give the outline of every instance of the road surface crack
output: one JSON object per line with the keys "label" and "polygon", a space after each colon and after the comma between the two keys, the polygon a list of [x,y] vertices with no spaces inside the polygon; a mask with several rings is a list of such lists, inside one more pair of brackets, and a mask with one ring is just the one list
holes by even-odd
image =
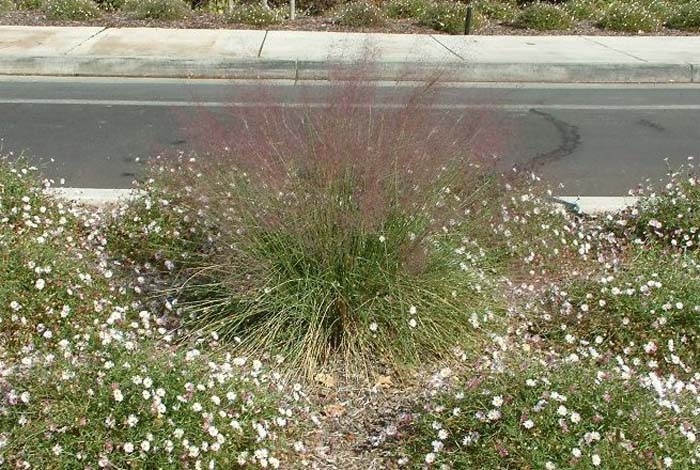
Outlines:
{"label": "road surface crack", "polygon": [[553,125],[557,131],[561,140],[561,144],[555,149],[551,151],[542,153],[532,158],[528,165],[531,170],[559,160],[572,154],[581,144],[581,137],[578,130],[578,127],[556,118],[550,114],[536,109],[530,109],[530,113],[532,113],[542,117]]}

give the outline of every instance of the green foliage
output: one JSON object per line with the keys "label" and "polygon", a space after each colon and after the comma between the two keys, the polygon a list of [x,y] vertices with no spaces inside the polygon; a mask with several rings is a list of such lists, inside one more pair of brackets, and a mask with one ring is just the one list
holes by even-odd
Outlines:
{"label": "green foliage", "polygon": [[[90,351],[88,341],[76,341],[58,354],[55,360],[23,366],[21,373],[11,373],[2,380],[8,391],[2,398],[3,413],[0,417],[0,433],[12,436],[0,452],[5,463],[13,467],[27,461],[35,468],[73,468],[77,459],[120,468],[181,468],[201,457],[202,452],[208,451],[207,461],[215,462],[223,468],[238,468],[262,459],[276,467],[291,451],[292,432],[301,411],[295,401],[295,393],[271,377],[268,369],[245,362],[233,365],[224,355],[202,355],[176,348],[158,347],[144,339],[129,348],[118,340],[100,347],[100,353]],[[71,346],[80,347],[79,358],[72,355]],[[265,449],[263,457],[253,457],[258,449]]]}
{"label": "green foliage", "polygon": [[38,10],[42,8],[44,4],[44,0],[20,0],[17,4],[17,8],[23,10]]}
{"label": "green foliage", "polygon": [[596,20],[600,13],[600,4],[594,0],[568,0],[565,4],[565,9],[574,19],[579,21],[586,20]]}
{"label": "green foliage", "polygon": [[263,26],[280,23],[284,20],[284,15],[281,11],[267,7],[260,3],[235,5],[231,11],[227,14],[227,21],[231,23],[237,23],[255,26]]}
{"label": "green foliage", "polygon": [[484,16],[491,19],[499,21],[510,21],[514,20],[518,13],[518,6],[516,2],[509,0],[483,0],[476,2],[476,10]]}
{"label": "green foliage", "polygon": [[429,6],[429,0],[389,0],[384,6],[385,12],[389,18],[406,19],[417,19],[422,16]]}
{"label": "green foliage", "polygon": [[57,201],[45,195],[37,169],[0,159],[0,350],[2,354],[2,393],[0,397],[0,462],[11,468],[71,468],[89,462],[96,468],[179,468],[193,466],[207,451],[206,460],[227,469],[260,464],[273,468],[290,466],[287,460],[297,460],[291,442],[302,437],[295,433],[304,414],[301,387],[293,387],[261,362],[219,351],[215,338],[179,339],[161,315],[154,315],[147,305],[128,293],[114,265],[105,258],[99,212]]}
{"label": "green foliage", "polygon": [[336,12],[338,24],[343,26],[358,27],[371,27],[380,26],[386,23],[386,16],[383,10],[372,3],[364,1],[353,1],[339,7]]}
{"label": "green foliage", "polygon": [[696,172],[692,171],[681,170],[670,175],[670,179],[661,191],[642,194],[638,203],[634,208],[625,212],[624,217],[619,223],[617,229],[621,228],[629,232],[626,236],[652,242],[657,241],[669,248],[674,248],[680,250],[697,250],[700,245],[700,180]]}
{"label": "green foliage", "polygon": [[700,31],[700,1],[696,0],[680,5],[674,7],[671,13],[668,14],[666,25],[671,28],[687,31]]}
{"label": "green foliage", "polygon": [[122,7],[124,11],[129,11],[135,18],[142,19],[173,20],[183,19],[191,13],[191,9],[189,5],[182,0],[127,0]]}
{"label": "green foliage", "polygon": [[694,408],[691,395],[670,393],[677,409],[673,411],[659,404],[654,392],[616,367],[598,367],[585,361],[571,364],[538,364],[534,358],[532,363],[520,362],[503,373],[487,373],[458,378],[458,383],[431,400],[427,406],[415,410],[415,421],[400,430],[397,455],[408,457],[409,461],[430,463],[437,469],[443,464],[453,468],[557,468],[564,469],[613,468],[617,469],[662,468],[666,457],[680,468],[692,468],[695,460],[694,436],[686,437],[686,425],[677,424],[685,420],[688,429],[696,429],[700,421],[692,412]]}
{"label": "green foliage", "polygon": [[661,26],[661,21],[658,16],[651,11],[648,6],[643,3],[637,2],[631,2],[615,1],[606,8],[597,24],[599,27],[613,31],[630,32],[650,32],[658,30]]}
{"label": "green foliage", "polygon": [[544,3],[535,3],[524,8],[514,21],[516,27],[540,31],[559,30],[566,30],[572,28],[572,19],[569,13],[564,9],[558,6]]}
{"label": "green foliage", "polygon": [[90,20],[98,17],[100,12],[96,4],[90,0],[46,0],[43,6],[43,10],[49,20]]}
{"label": "green foliage", "polygon": [[167,272],[173,269],[170,263],[186,263],[195,249],[205,243],[206,224],[197,224],[190,214],[180,208],[181,200],[177,198],[173,199],[171,194],[167,193],[152,180],[144,189],[145,194],[136,198],[127,205],[120,206],[107,224],[106,235],[107,246],[112,254],[137,264],[148,264]]}
{"label": "green foliage", "polygon": [[314,16],[330,11],[345,3],[345,0],[301,0],[296,3],[297,9],[305,14]]}
{"label": "green foliage", "polygon": [[518,179],[505,183],[494,178],[481,188],[481,194],[490,194],[469,208],[469,227],[468,238],[471,243],[478,247],[483,255],[478,262],[507,276],[524,269],[558,275],[570,269],[570,264],[587,263],[597,255],[595,247],[588,247],[579,236],[575,216],[560,205],[554,204],[544,190],[531,182]]}
{"label": "green foliage", "polygon": [[15,9],[15,4],[13,0],[0,0],[0,14],[5,13],[11,11]]}
{"label": "green foliage", "polygon": [[671,11],[682,4],[683,4],[687,1],[685,0],[636,0],[646,7],[651,14],[657,17],[659,21],[663,22],[663,20],[669,16]]}
{"label": "green foliage", "polygon": [[[464,34],[466,9],[464,4],[450,1],[439,1],[431,4],[419,21],[420,24],[431,28],[437,31],[442,31],[451,34]],[[473,29],[477,29],[481,23],[481,17],[476,13],[473,18]]]}
{"label": "green foliage", "polygon": [[81,296],[94,294],[104,287],[97,274],[90,266],[90,260],[81,254],[77,243],[78,233],[76,219],[67,208],[50,200],[42,194],[36,170],[30,170],[0,159],[0,312],[4,312],[0,327],[0,346],[3,350],[16,348],[20,345],[34,343],[36,347],[74,334],[77,326],[89,320],[83,314],[93,306],[79,302]]}
{"label": "green foliage", "polygon": [[574,345],[581,341],[608,345],[619,351],[627,347],[628,354],[634,351],[647,356],[642,349],[646,345],[653,345],[655,350],[666,346],[671,340],[675,345],[675,353],[684,352],[686,360],[696,363],[700,355],[700,291],[697,287],[700,282],[700,264],[698,258],[692,255],[672,254],[644,247],[628,254],[628,259],[619,269],[609,269],[590,278],[582,278],[555,289],[552,297],[553,309],[551,320],[541,324],[539,331],[552,335],[562,344],[569,343]]}
{"label": "green foliage", "polygon": [[121,10],[127,2],[127,0],[95,0],[98,5],[102,9],[106,11],[112,11]]}

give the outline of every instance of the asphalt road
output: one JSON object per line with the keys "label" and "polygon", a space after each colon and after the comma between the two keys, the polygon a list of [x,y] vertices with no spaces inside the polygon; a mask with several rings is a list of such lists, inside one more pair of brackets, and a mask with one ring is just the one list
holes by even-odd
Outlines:
{"label": "asphalt road", "polygon": [[[455,85],[443,84],[433,104],[435,108],[462,116],[469,116],[483,125],[487,150],[499,156],[503,165],[529,165],[549,183],[564,186],[556,190],[558,194],[590,196],[622,195],[646,178],[659,179],[669,166],[674,167],[686,161],[689,156],[700,155],[700,85],[627,85],[493,84]],[[322,103],[330,88],[323,82],[299,85],[291,82],[237,82],[209,80],[102,79],[33,77],[0,77],[0,134],[2,153],[23,154],[37,161],[49,177],[66,179],[66,186],[100,188],[128,188],[133,180],[143,174],[143,161],[156,154],[193,149],[187,128],[206,125],[201,116],[217,117],[225,122],[226,116],[246,107],[309,104],[314,107]],[[414,88],[384,82],[377,92],[377,104],[389,108]]]}

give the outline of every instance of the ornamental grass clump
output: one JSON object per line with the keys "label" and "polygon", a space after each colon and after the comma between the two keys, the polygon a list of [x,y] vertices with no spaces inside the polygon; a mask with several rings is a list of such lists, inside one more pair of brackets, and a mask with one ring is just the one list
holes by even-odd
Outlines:
{"label": "ornamental grass clump", "polygon": [[[206,239],[190,248],[187,259],[163,248],[167,243],[152,248],[148,255],[157,252],[161,263],[167,259],[175,278],[166,294],[179,312],[184,330],[201,334],[214,333],[233,348],[283,354],[295,370],[310,374],[326,366],[343,367],[352,372],[366,372],[385,366],[396,369],[448,353],[452,345],[478,345],[481,331],[466,321],[474,312],[494,322],[498,308],[487,274],[471,262],[461,246],[468,208],[481,201],[486,168],[472,153],[475,116],[465,117],[423,107],[426,95],[417,93],[396,109],[376,105],[372,87],[345,83],[332,92],[323,106],[304,109],[261,104],[257,109],[238,108],[226,125],[211,122],[202,128],[201,142],[214,143],[201,149],[198,159],[180,158],[171,170],[165,162],[154,176],[166,193],[150,200],[164,200],[190,222],[207,226]],[[121,216],[133,220],[134,212],[128,208]],[[180,237],[189,237],[189,230],[181,230]],[[146,216],[140,222],[149,226]]]}

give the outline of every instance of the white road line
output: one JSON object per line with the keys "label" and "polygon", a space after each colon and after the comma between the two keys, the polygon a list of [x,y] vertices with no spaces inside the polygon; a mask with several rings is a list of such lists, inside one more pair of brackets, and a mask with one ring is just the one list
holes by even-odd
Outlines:
{"label": "white road line", "polygon": [[[54,99],[0,99],[0,104],[39,105],[67,105],[100,106],[182,107],[199,107],[222,108],[251,107],[312,108],[329,107],[327,103],[319,102],[297,103],[226,102],[194,101],[108,100]],[[504,104],[484,103],[482,104],[444,104],[428,105],[424,108],[443,110],[476,109],[500,109],[518,111],[527,111],[531,109],[568,110],[636,110],[653,111],[676,110],[700,110],[700,104],[678,105],[586,105],[564,104]],[[379,103],[371,106],[376,109],[394,109],[405,108],[405,104],[395,103]],[[358,104],[350,106],[363,107],[367,105]]]}
{"label": "white road line", "polygon": [[[80,77],[44,76],[0,75],[0,82],[35,83],[51,83],[55,82],[76,83],[127,84],[131,83],[158,84],[220,84],[227,83],[241,85],[255,85],[263,89],[270,86],[290,87],[311,85],[319,87],[332,88],[345,81],[307,80],[298,83],[290,79],[231,79],[195,78],[109,77]],[[664,90],[669,89],[680,90],[691,89],[696,90],[700,88],[700,83],[572,83],[540,82],[453,82],[445,81],[436,83],[432,86],[439,88],[468,88],[491,89],[566,89],[611,90],[625,89],[634,90]],[[373,81],[368,85],[379,88],[388,87],[392,88],[401,87],[421,87],[426,85],[425,81]]]}

